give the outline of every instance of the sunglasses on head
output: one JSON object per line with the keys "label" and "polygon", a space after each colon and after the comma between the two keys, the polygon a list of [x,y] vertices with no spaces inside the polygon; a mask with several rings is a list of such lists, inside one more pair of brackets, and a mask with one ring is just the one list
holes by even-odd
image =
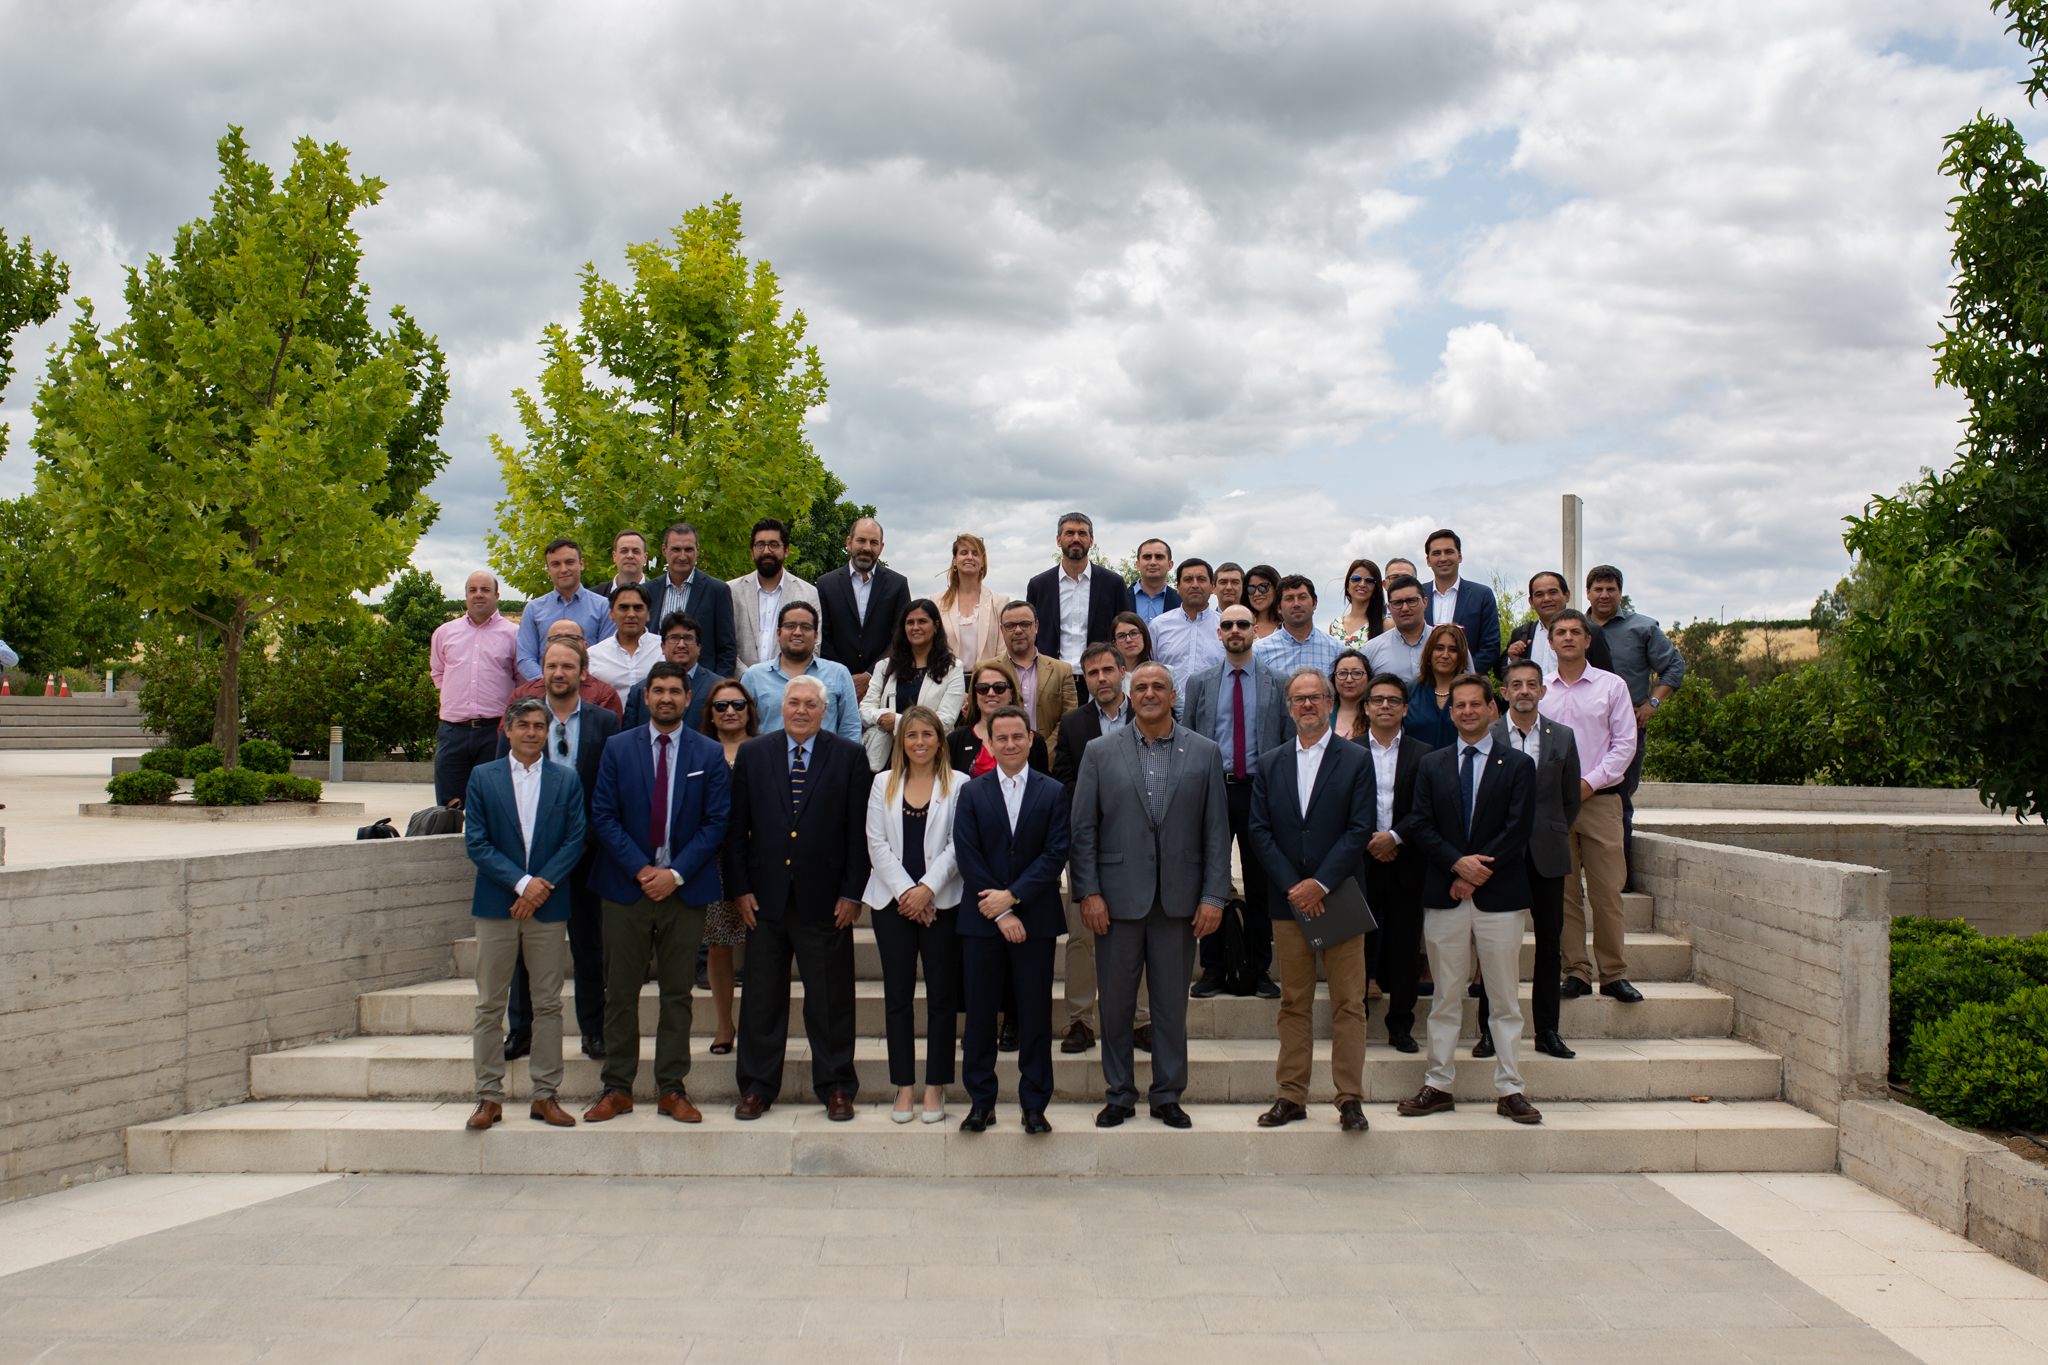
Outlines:
{"label": "sunglasses on head", "polygon": [[976,682],[974,689],[977,694],[985,695],[1010,691],[1010,685],[1006,682],[1000,681],[996,682]]}
{"label": "sunglasses on head", "polygon": [[744,699],[719,699],[709,703],[710,708],[715,712],[737,712],[744,711],[749,703]]}

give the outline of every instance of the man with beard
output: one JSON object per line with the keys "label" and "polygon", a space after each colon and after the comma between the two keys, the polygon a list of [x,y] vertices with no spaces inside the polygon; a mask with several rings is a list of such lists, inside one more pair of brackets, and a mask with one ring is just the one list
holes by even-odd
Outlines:
{"label": "man with beard", "polygon": [[896,626],[909,604],[911,595],[906,577],[880,564],[884,540],[883,527],[872,517],[856,520],[846,540],[848,563],[823,575],[816,586],[825,619],[818,652],[824,659],[841,664],[850,672],[857,697],[865,695],[874,663],[888,653]]}
{"label": "man with beard", "polygon": [[781,609],[790,603],[803,602],[822,612],[816,586],[785,570],[791,542],[788,525],[774,518],[764,518],[754,524],[750,551],[756,572],[729,581],[737,643],[736,666],[742,671],[775,656]]}
{"label": "man with beard", "polygon": [[1034,611],[1037,623],[1036,650],[1079,668],[1082,652],[1090,642],[1113,640],[1115,616],[1124,609],[1125,586],[1117,573],[1091,565],[1090,558],[1093,542],[1092,520],[1082,512],[1070,512],[1060,517],[1055,532],[1060,555],[1060,564],[1033,577],[1027,585],[1026,600]]}
{"label": "man with beard", "polygon": [[783,693],[791,679],[807,675],[817,676],[826,693],[823,728],[858,743],[861,736],[861,724],[851,678],[844,666],[815,656],[819,617],[817,606],[800,601],[785,602],[775,625],[775,637],[779,642],[779,651],[769,659],[748,668],[740,680],[754,700],[763,735],[781,727]]}

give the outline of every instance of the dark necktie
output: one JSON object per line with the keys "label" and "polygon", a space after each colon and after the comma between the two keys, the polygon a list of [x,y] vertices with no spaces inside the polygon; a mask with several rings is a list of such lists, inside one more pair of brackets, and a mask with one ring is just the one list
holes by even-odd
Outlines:
{"label": "dark necktie", "polygon": [[656,734],[657,757],[650,812],[650,849],[659,851],[667,842],[668,817],[669,757],[670,735]]}
{"label": "dark necktie", "polygon": [[790,784],[792,799],[792,821],[801,808],[805,784],[806,769],[803,746],[799,744],[794,748],[790,770]]}
{"label": "dark necktie", "polygon": [[1477,778],[1477,764],[1481,752],[1474,746],[1467,746],[1464,751],[1460,777],[1461,801],[1461,810],[1463,817],[1463,827],[1468,840],[1471,832],[1472,811]]}
{"label": "dark necktie", "polygon": [[1233,776],[1241,780],[1246,774],[1246,731],[1244,693],[1242,684],[1244,669],[1233,669],[1233,714],[1231,735],[1233,748]]}

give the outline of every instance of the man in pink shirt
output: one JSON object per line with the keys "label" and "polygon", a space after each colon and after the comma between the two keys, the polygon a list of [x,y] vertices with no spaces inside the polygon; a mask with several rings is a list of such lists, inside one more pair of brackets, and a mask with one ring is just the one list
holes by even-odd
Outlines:
{"label": "man in pink shirt", "polygon": [[[1639,1003],[1644,997],[1626,978],[1622,889],[1627,876],[1620,791],[1638,746],[1635,710],[1627,683],[1619,675],[1588,665],[1585,655],[1593,634],[1585,614],[1569,607],[1553,617],[1548,627],[1549,641],[1557,656],[1539,706],[1540,715],[1572,729],[1580,761],[1582,805],[1568,835],[1572,865],[1564,887],[1561,996],[1568,999],[1592,994],[1594,966],[1598,966],[1599,993],[1627,1003]],[[1586,946],[1589,907],[1593,930],[1593,960],[1589,963]]]}
{"label": "man in pink shirt", "polygon": [[441,697],[434,765],[436,802],[460,808],[472,769],[496,758],[498,725],[517,682],[518,627],[498,613],[499,583],[491,573],[480,570],[470,575],[465,585],[466,613],[436,628],[430,642],[430,675]]}

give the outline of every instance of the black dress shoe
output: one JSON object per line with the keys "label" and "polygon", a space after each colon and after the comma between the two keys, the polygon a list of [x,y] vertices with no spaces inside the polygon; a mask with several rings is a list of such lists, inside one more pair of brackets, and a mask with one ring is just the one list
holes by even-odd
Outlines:
{"label": "black dress shoe", "polygon": [[1566,977],[1561,984],[1560,993],[1562,999],[1575,999],[1593,994],[1593,987],[1585,980],[1575,977]]}
{"label": "black dress shoe", "polygon": [[1388,1041],[1390,1046],[1399,1053],[1412,1054],[1419,1052],[1419,1046],[1410,1033],[1406,1032],[1390,1034]]}
{"label": "black dress shoe", "polygon": [[1237,998],[1247,998],[1254,995],[1256,987],[1253,977],[1247,974],[1239,974],[1229,979],[1225,988],[1227,993]]}
{"label": "black dress shoe", "polygon": [[1346,1132],[1364,1132],[1369,1130],[1369,1123],[1359,1100],[1347,1100],[1338,1106],[1340,1119],[1340,1130]]}
{"label": "black dress shoe", "polygon": [[585,1057],[597,1060],[603,1060],[608,1056],[603,1041],[599,1038],[589,1035],[583,1035],[581,1049]]}
{"label": "black dress shoe", "polygon": [[1534,1045],[1536,1051],[1561,1059],[1571,1059],[1577,1054],[1563,1041],[1556,1030],[1546,1030],[1538,1033]]}
{"label": "black dress shoe", "polygon": [[991,1108],[971,1107],[959,1126],[961,1132],[980,1133],[996,1121],[995,1111]]}
{"label": "black dress shoe", "polygon": [[1479,982],[1469,983],[1466,989],[1467,998],[1478,998],[1481,991],[1481,986]]}
{"label": "black dress shoe", "polygon": [[1276,1100],[1269,1110],[1261,1114],[1256,1120],[1257,1126],[1264,1128],[1273,1128],[1307,1118],[1307,1111],[1300,1103],[1281,1098]]}
{"label": "black dress shoe", "polygon": [[1112,1102],[1106,1104],[1095,1119],[1095,1126],[1099,1128],[1112,1128],[1120,1125],[1126,1120],[1134,1117],[1136,1113],[1136,1106],[1119,1104]]}
{"label": "black dress shoe", "polygon": [[514,1032],[507,1036],[504,1051],[504,1058],[507,1062],[529,1056],[531,1047],[531,1036],[529,1032]]}
{"label": "black dress shoe", "polygon": [[1264,971],[1255,975],[1253,979],[1253,991],[1260,999],[1279,999],[1281,995],[1281,990]]}
{"label": "black dress shoe", "polygon": [[1493,1058],[1496,1054],[1496,1048],[1489,1029],[1482,1027],[1471,1053],[1472,1058],[1477,1059]]}
{"label": "black dress shoe", "polygon": [[1028,1135],[1042,1135],[1050,1133],[1052,1129],[1042,1110],[1025,1109],[1021,1111],[1023,1131]]}
{"label": "black dress shoe", "polygon": [[1133,1044],[1136,1049],[1149,1054],[1152,1050],[1151,1026],[1147,1024],[1136,1027],[1133,1031]]}
{"label": "black dress shoe", "polygon": [[999,1052],[1013,1053],[1019,1051],[1019,1027],[1016,1021],[1005,1017],[999,1030],[998,1047]]}
{"label": "black dress shoe", "polygon": [[1602,985],[1598,990],[1601,995],[1629,1004],[1641,1003],[1644,998],[1640,991],[1624,978]]}
{"label": "black dress shoe", "polygon": [[1188,1129],[1192,1127],[1192,1120],[1179,1103],[1171,1102],[1166,1104],[1149,1106],[1150,1117],[1158,1120],[1175,1129]]}
{"label": "black dress shoe", "polygon": [[1224,989],[1225,983],[1222,973],[1215,969],[1206,969],[1190,989],[1190,997],[1197,999],[1208,999],[1219,995]]}

